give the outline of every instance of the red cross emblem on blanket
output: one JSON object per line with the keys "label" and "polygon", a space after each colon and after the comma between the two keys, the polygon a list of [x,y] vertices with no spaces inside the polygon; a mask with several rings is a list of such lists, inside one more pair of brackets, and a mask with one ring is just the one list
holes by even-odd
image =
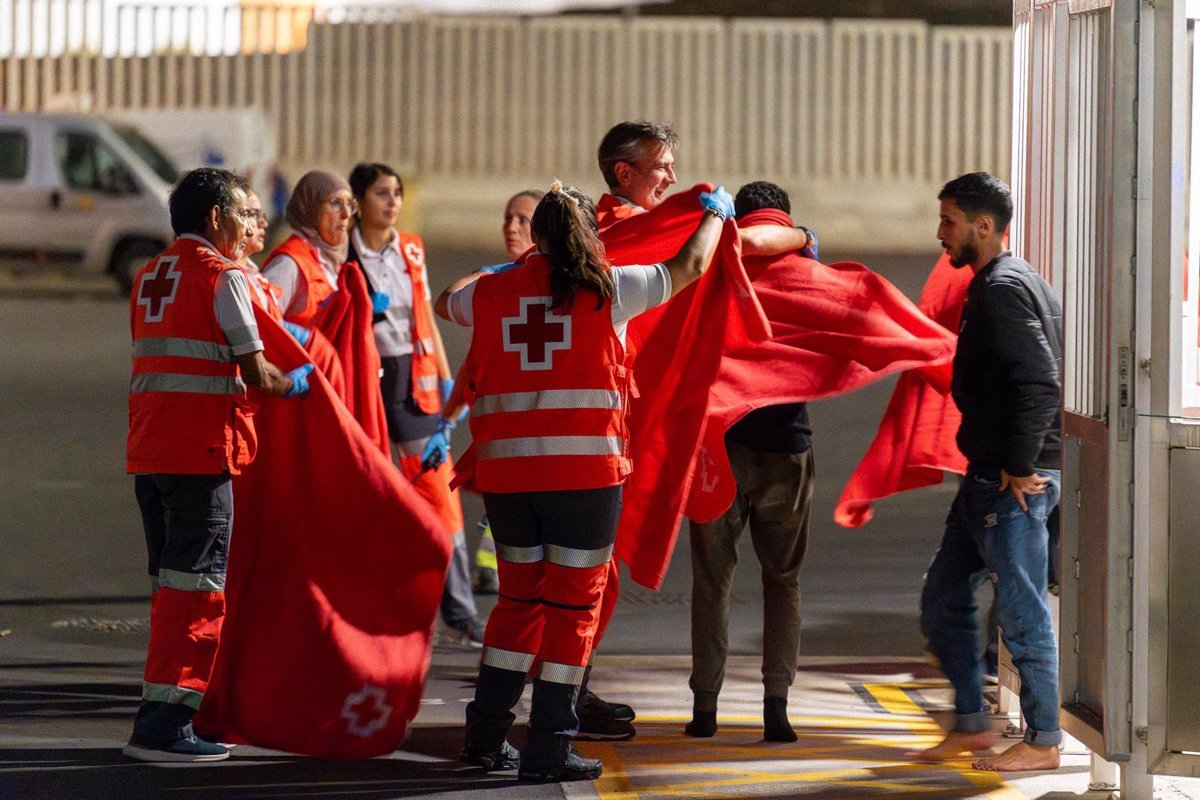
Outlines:
{"label": "red cross emblem on blanket", "polygon": [[525,297],[520,299],[520,312],[516,317],[502,317],[503,337],[503,349],[507,352],[517,352],[520,357],[520,369],[530,371],[552,370],[553,351],[571,349],[571,317],[564,315],[558,315],[548,309],[552,299],[548,297]]}
{"label": "red cross emblem on blanket", "polygon": [[356,736],[368,738],[386,726],[393,707],[387,703],[387,693],[381,688],[365,683],[362,688],[346,697],[340,717],[347,720],[347,731]]}
{"label": "red cross emblem on blanket", "polygon": [[178,258],[174,256],[165,256],[159,259],[153,271],[145,271],[139,284],[137,304],[145,308],[145,322],[161,322],[165,307],[174,301],[181,276],[175,267]]}

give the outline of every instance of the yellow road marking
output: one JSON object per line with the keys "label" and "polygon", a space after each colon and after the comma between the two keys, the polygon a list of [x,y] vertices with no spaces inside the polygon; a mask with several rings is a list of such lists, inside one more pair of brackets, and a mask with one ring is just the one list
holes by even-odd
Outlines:
{"label": "yellow road marking", "polygon": [[[801,742],[797,745],[759,741],[761,717],[750,715],[722,715],[717,719],[725,728],[713,739],[693,739],[680,731],[656,730],[625,744],[579,742],[579,750],[604,762],[605,773],[594,785],[601,800],[635,800],[660,796],[692,797],[737,796],[739,787],[786,784],[825,785],[831,791],[862,789],[864,795],[892,796],[959,797],[969,786],[978,796],[1004,800],[1028,800],[1023,793],[1008,785],[997,773],[972,770],[969,759],[942,763],[910,762],[902,754],[914,745],[935,744],[942,736],[940,727],[904,690],[940,684],[910,682],[899,684],[871,683],[862,686],[886,713],[849,716],[791,717]],[[690,718],[682,715],[639,715],[639,722],[665,726],[684,723]],[[842,767],[805,772],[788,769],[788,762],[843,762]],[[768,763],[781,769],[772,771]]]}

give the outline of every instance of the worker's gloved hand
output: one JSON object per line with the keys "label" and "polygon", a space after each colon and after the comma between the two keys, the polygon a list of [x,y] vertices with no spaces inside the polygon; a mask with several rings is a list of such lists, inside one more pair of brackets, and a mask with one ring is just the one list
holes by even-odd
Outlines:
{"label": "worker's gloved hand", "polygon": [[309,391],[310,387],[308,377],[315,367],[312,363],[307,363],[288,372],[286,376],[292,380],[292,386],[290,390],[284,394],[284,398],[303,397]]}
{"label": "worker's gloved hand", "polygon": [[374,292],[370,294],[372,305],[372,311],[374,315],[384,314],[388,309],[390,305],[390,295],[382,292]]}
{"label": "worker's gloved hand", "polygon": [[503,263],[481,267],[478,271],[485,274],[497,274],[505,272],[520,266],[520,264],[511,262]]}
{"label": "worker's gloved hand", "polygon": [[443,406],[448,402],[454,388],[454,382],[453,378],[443,378],[439,380],[439,389],[440,399]]}
{"label": "worker's gloved hand", "polygon": [[800,225],[800,229],[804,231],[808,236],[809,244],[799,250],[799,254],[803,257],[818,261],[818,242],[816,232]]}
{"label": "worker's gloved hand", "polygon": [[436,432],[430,436],[422,455],[422,471],[436,470],[440,465],[448,459],[450,446],[451,432],[455,428],[455,423],[440,416]]}
{"label": "worker's gloved hand", "polygon": [[735,215],[733,198],[722,186],[718,186],[714,191],[701,193],[698,198],[702,209],[715,213],[723,219],[728,219]]}
{"label": "worker's gloved hand", "polygon": [[287,321],[282,321],[282,325],[293,338],[302,346],[306,346],[311,337],[312,333],[312,329]]}

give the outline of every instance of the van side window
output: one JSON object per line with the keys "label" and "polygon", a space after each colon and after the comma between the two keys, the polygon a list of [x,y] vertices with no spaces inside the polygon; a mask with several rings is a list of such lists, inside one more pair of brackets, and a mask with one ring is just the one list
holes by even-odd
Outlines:
{"label": "van side window", "polygon": [[0,180],[20,180],[26,175],[28,167],[28,138],[24,131],[0,130]]}
{"label": "van side window", "polygon": [[95,191],[111,194],[126,194],[137,193],[138,188],[131,173],[121,159],[106,145],[95,136],[76,132],[68,132],[57,135],[56,152],[63,177],[70,188],[81,191]]}

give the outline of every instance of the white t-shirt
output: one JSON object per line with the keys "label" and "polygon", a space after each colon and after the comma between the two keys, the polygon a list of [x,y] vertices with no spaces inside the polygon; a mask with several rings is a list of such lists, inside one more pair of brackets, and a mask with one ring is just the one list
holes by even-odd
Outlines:
{"label": "white t-shirt", "polygon": [[[414,349],[412,338],[412,316],[414,312],[413,283],[399,245],[399,236],[393,233],[391,240],[378,251],[372,250],[363,243],[359,231],[356,227],[352,230],[353,246],[359,257],[359,261],[375,291],[387,294],[389,298],[389,305],[384,318],[375,324],[374,331],[378,352],[383,357],[397,357],[411,354]],[[425,264],[420,266],[421,275],[425,288],[425,302],[431,299]]]}
{"label": "white t-shirt", "polygon": [[[626,340],[626,330],[629,321],[638,315],[667,301],[671,296],[672,288],[671,277],[663,263],[651,265],[635,265],[614,267],[609,271],[613,281],[611,312],[614,330],[623,346]],[[459,325],[469,327],[473,325],[473,295],[477,280],[448,295],[447,307],[450,319]]]}
{"label": "white t-shirt", "polygon": [[[280,288],[281,294],[279,305],[286,317],[303,310],[307,302],[308,287],[306,279],[295,260],[286,255],[278,255],[263,267],[263,275],[274,285]],[[317,250],[318,259],[326,278],[336,291],[338,284],[339,267],[333,264],[321,251]]]}

